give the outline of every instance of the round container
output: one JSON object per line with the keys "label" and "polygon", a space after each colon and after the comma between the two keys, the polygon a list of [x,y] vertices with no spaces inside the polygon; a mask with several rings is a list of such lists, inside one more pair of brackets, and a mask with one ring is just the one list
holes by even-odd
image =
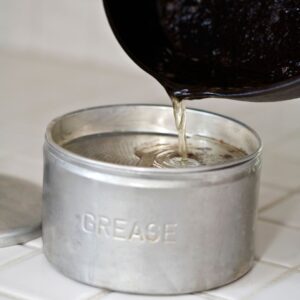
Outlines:
{"label": "round container", "polygon": [[254,131],[242,123],[220,115],[198,110],[187,109],[188,136],[198,135],[212,137],[245,150],[248,154],[244,158],[218,165],[179,169],[161,169],[126,166],[97,161],[72,153],[64,148],[65,144],[75,139],[91,135],[136,132],[176,135],[172,108],[165,106],[141,105],[121,105],[100,107],[73,112],[52,121],[47,130],[44,151],[45,168],[44,172],[43,235],[45,253],[50,262],[61,272],[71,278],[95,286],[132,293],[155,294],[181,294],[201,291],[224,285],[237,279],[249,271],[253,264],[254,248],[254,228],[261,161],[261,140]]}

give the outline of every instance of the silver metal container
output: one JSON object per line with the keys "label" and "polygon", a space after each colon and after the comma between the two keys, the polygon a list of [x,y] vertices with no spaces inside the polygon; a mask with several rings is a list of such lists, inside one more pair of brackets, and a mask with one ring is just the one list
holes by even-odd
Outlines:
{"label": "silver metal container", "polygon": [[200,167],[180,169],[159,169],[124,166],[92,160],[64,149],[63,145],[77,138],[97,134],[112,134],[116,132],[132,132],[176,134],[173,115],[171,107],[146,105],[121,105],[93,108],[71,113],[52,121],[47,130],[44,152],[45,168],[44,176],[43,229],[44,251],[50,262],[61,272],[71,278],[91,285],[125,292],[149,294],[180,294],[207,290],[232,282],[248,272],[253,264],[254,248],[254,228],[261,161],[261,141],[254,131],[242,123],[220,115],[198,110],[187,110],[188,136],[199,135],[213,137],[245,150],[248,155],[240,160],[208,167]]}

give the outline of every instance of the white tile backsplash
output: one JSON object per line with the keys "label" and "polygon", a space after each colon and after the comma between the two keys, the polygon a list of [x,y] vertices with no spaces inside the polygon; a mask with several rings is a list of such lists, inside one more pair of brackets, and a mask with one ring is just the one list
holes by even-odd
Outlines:
{"label": "white tile backsplash", "polygon": [[289,267],[295,267],[300,264],[300,231],[295,229],[273,224],[263,221],[259,221],[257,225],[256,234],[256,254],[259,259],[263,260],[284,266]]}
{"label": "white tile backsplash", "polygon": [[262,209],[284,198],[288,193],[285,189],[280,188],[276,187],[273,187],[262,184],[260,188],[260,190],[258,206],[259,209]]}
{"label": "white tile backsplash", "polygon": [[290,300],[299,300],[300,298],[300,273],[298,272],[299,273],[294,272],[285,277],[284,277],[277,281],[273,282],[273,284],[260,291],[248,299],[250,300],[281,300],[285,299]]}
{"label": "white tile backsplash", "polygon": [[111,293],[110,291],[106,290],[101,290],[100,292],[95,295],[91,297],[89,297],[85,300],[101,300],[107,297],[107,295]]}
{"label": "white tile backsplash", "polygon": [[283,155],[288,162],[299,164],[300,162],[300,157],[299,153],[300,145],[300,130],[299,128],[295,128],[295,130],[294,130],[284,138],[282,139],[281,143],[278,143],[275,148],[274,146],[272,149],[272,153],[276,155]]}
{"label": "white tile backsplash", "polygon": [[0,248],[0,269],[1,267],[1,266],[7,263],[17,259],[30,254],[34,251],[23,246],[15,245],[17,246],[15,246]]}
{"label": "white tile backsplash", "polygon": [[19,299],[13,298],[7,295],[1,295],[0,293],[0,300],[22,300],[24,299]]}
{"label": "white tile backsplash", "polygon": [[[300,104],[299,100],[282,103],[255,104],[217,99],[190,102],[189,106],[216,111],[234,117],[251,125],[262,135],[265,145],[263,181],[259,205],[262,210],[260,216],[271,221],[258,221],[257,230],[257,257],[261,259],[250,273],[238,281],[224,287],[205,293],[175,297],[163,297],[137,296],[119,293],[110,293],[72,281],[53,269],[42,254],[42,239],[37,239],[20,246],[0,249],[0,299],[21,300],[96,300],[105,299],[109,300],[150,299],[226,300],[230,299],[245,300],[251,295],[259,300],[298,299],[299,275],[295,270],[300,270],[300,251],[299,208],[296,191],[300,189],[300,166],[298,162],[298,153],[294,151],[289,159],[288,154],[289,148],[298,146],[297,131],[299,127]],[[104,57],[107,50],[115,58],[117,67],[109,67],[92,63],[74,63],[34,56],[29,54],[23,55],[0,51],[0,100],[1,104],[0,117],[0,172],[24,178],[41,184],[43,171],[41,151],[46,126],[52,118],[75,109],[92,106],[115,103],[142,102],[169,104],[169,100],[158,83],[143,73],[128,71],[118,66],[122,64],[114,54],[109,45],[104,45],[99,56]],[[99,42],[95,38],[99,33],[95,26],[97,12],[90,18],[91,8],[96,10],[99,4],[97,0],[74,0],[51,1],[41,0],[0,0],[0,44],[6,41],[16,46],[31,47],[45,52],[49,42],[52,53],[61,53],[75,57],[98,59]],[[13,33],[10,37],[7,32],[2,35],[3,23]],[[85,24],[89,28],[90,36],[84,36]],[[288,148],[279,151],[282,140]],[[108,32],[107,37],[114,43],[113,37]],[[15,14],[15,19],[8,16],[11,11]],[[58,22],[51,27],[48,20]],[[64,16],[68,24],[63,24],[61,20]],[[55,44],[56,35],[61,44]],[[87,44],[79,46],[85,38]],[[77,27],[79,36],[74,33]],[[43,16],[48,9],[49,15]],[[65,36],[70,30],[70,37]],[[36,24],[43,24],[40,28]]]}
{"label": "white tile backsplash", "polygon": [[99,289],[78,283],[60,274],[52,267],[50,265],[42,253],[36,256],[25,260],[15,265],[10,266],[0,271],[0,293],[2,292],[13,295],[17,298],[19,297],[34,300],[64,300],[68,299],[73,300],[85,299],[98,293]]}
{"label": "white tile backsplash", "polygon": [[251,271],[239,280],[227,286],[216,289],[207,293],[212,295],[221,297],[230,300],[236,300],[243,299],[254,292],[267,284],[285,272],[286,272],[286,269],[282,267],[276,266],[261,262],[257,262]]}
{"label": "white tile backsplash", "polygon": [[33,158],[24,157],[22,154],[15,154],[17,153],[8,155],[2,159],[0,159],[0,167],[1,173],[9,176],[16,177],[30,181],[34,184],[41,185],[42,183],[43,169],[42,171],[43,165],[41,159],[39,161],[37,157]]}
{"label": "white tile backsplash", "polygon": [[96,63],[105,63],[111,65],[117,65],[121,68],[126,68],[138,73],[139,69],[127,56],[116,41],[108,25],[101,0],[21,0],[0,0],[0,47],[31,51],[42,54],[48,54],[63,57],[69,60],[76,60],[93,61]]}
{"label": "white tile backsplash", "polygon": [[43,247],[43,242],[41,237],[36,239],[35,239],[26,243],[25,245],[26,247],[30,247],[34,249],[42,249]]}
{"label": "white tile backsplash", "polygon": [[[264,156],[265,160],[268,160],[276,147],[282,144],[283,139],[285,142],[287,137],[300,131],[300,126],[299,118],[300,112],[300,99],[296,99],[292,101],[286,101],[271,103],[272,102],[262,103],[253,103],[249,105],[249,114],[242,119],[258,131],[264,143]],[[288,161],[283,153],[278,153],[281,155],[276,160]],[[272,156],[271,162],[276,166],[277,162]],[[281,171],[281,174],[286,174]],[[291,149],[293,152],[295,149]]]}
{"label": "white tile backsplash", "polygon": [[[263,159],[262,177],[262,181],[270,183],[278,187],[286,188],[291,190],[295,190],[300,187],[300,163],[297,164],[286,160],[284,155],[275,155],[270,152],[266,152]],[[300,127],[300,121],[299,124]]]}
{"label": "white tile backsplash", "polygon": [[264,219],[279,223],[285,225],[296,227],[300,229],[300,193],[297,193],[286,200],[282,202],[281,202],[267,210],[262,212],[260,216]]}

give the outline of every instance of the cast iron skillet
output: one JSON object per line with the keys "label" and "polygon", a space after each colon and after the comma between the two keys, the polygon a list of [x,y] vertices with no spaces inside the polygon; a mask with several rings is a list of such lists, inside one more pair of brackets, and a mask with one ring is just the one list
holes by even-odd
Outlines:
{"label": "cast iron skillet", "polygon": [[[106,13],[111,27],[116,37],[120,44],[130,57],[144,70],[150,74],[160,82],[167,89],[171,85],[169,79],[162,76],[162,73],[153,68],[154,58],[160,55],[161,48],[165,47],[164,43],[168,43],[161,28],[155,5],[156,0],[131,0],[127,1],[121,0],[103,0]],[[200,83],[190,89],[179,89],[182,87],[176,83],[172,86],[181,91],[181,97],[186,99],[197,98],[219,97],[245,101],[262,102],[287,100],[300,97],[300,76],[298,75],[278,82],[274,82],[266,84],[264,83],[253,86],[230,86],[225,88],[218,86]],[[192,90],[193,97],[190,96]]]}

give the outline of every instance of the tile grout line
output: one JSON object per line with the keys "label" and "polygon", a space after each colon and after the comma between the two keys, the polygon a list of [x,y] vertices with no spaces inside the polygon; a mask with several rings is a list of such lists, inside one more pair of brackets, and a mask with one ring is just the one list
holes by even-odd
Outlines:
{"label": "tile grout line", "polygon": [[270,203],[258,209],[258,215],[265,212],[266,211],[279,204],[283,202],[284,202],[289,199],[290,196],[289,195],[287,200],[285,195],[284,197],[276,198],[278,199],[274,200]]}
{"label": "tile grout line", "polygon": [[282,265],[269,261],[267,261],[255,258],[255,262],[258,263],[260,262],[261,263],[271,266],[284,269],[287,270],[289,270],[295,267],[289,267]]}
{"label": "tile grout line", "polygon": [[[283,272],[273,279],[249,294],[239,299],[240,300],[246,300],[250,297],[251,297],[261,290],[265,288],[275,282],[286,276],[288,276],[288,274],[292,273],[296,270],[297,267],[288,268],[288,267],[276,264],[276,263],[260,260],[256,260],[254,261],[259,262],[275,267],[279,267],[283,269]],[[229,297],[229,298],[222,296],[217,296],[209,294],[206,293],[210,293],[208,292],[203,293],[214,297],[212,300],[230,300],[233,298]]]}
{"label": "tile grout line", "polygon": [[261,186],[264,186],[270,188],[278,189],[282,191],[291,192],[295,192],[300,191],[300,187],[299,185],[295,186],[287,186],[283,184],[283,185],[279,183],[274,183],[265,179],[262,179],[260,183],[261,183]]}
{"label": "tile grout line", "polygon": [[278,198],[269,204],[259,209],[258,212],[261,213],[273,207],[282,202],[284,202],[288,200],[293,196],[300,192],[300,188],[296,188],[298,189],[289,190],[291,191],[286,191],[286,194],[283,196]]}
{"label": "tile grout line", "polygon": [[292,270],[296,267],[294,266],[289,266],[277,263],[274,263],[274,262],[262,259],[259,259],[261,258],[255,256],[255,261],[257,261],[269,264],[274,266],[281,267],[282,267],[288,270]]}
{"label": "tile grout line", "polygon": [[38,250],[32,251],[32,252],[22,256],[16,258],[8,261],[8,262],[5,263],[0,265],[0,271],[8,267],[19,263],[25,261],[42,253],[42,251]]}
{"label": "tile grout line", "polygon": [[250,300],[250,298],[254,296],[259,292],[275,283],[279,282],[280,280],[285,278],[289,276],[288,275],[293,273],[294,271],[295,273],[295,267],[288,269],[284,272],[262,286],[248,295],[244,297],[241,299],[239,300]]}
{"label": "tile grout line", "polygon": [[278,189],[282,191],[289,192],[291,192],[292,188],[290,188],[283,186],[278,186],[278,185],[268,181],[265,181],[263,178],[260,183],[262,188],[264,185],[265,187],[270,188],[274,188]]}
{"label": "tile grout line", "polygon": [[21,296],[20,298],[20,296],[16,296],[13,294],[8,293],[6,292],[0,291],[0,296],[10,297],[9,298],[8,300],[32,300],[32,299],[25,297],[25,298]]}
{"label": "tile grout line", "polygon": [[42,62],[42,63],[47,62],[47,65],[50,61],[57,65],[63,65],[69,69],[69,68],[73,69],[74,68],[82,70],[90,69],[94,70],[105,69],[105,71],[113,69],[114,70],[121,70],[121,74],[122,73],[132,76],[137,77],[140,75],[138,73],[131,71],[133,70],[128,71],[128,69],[123,67],[119,68],[106,62],[101,62],[97,60],[96,61],[86,60],[80,60],[72,58],[69,59],[64,56],[49,53],[43,54],[34,50],[24,51],[20,51],[19,49],[8,47],[1,47],[0,54],[7,56],[13,59],[22,59],[22,61],[26,60]]}
{"label": "tile grout line", "polygon": [[300,227],[292,225],[286,224],[282,222],[270,219],[266,217],[258,217],[258,220],[261,221],[275,225],[279,225],[277,226],[288,228],[296,231],[300,231]]}
{"label": "tile grout line", "polygon": [[258,212],[259,214],[264,212],[264,211],[268,210],[273,207],[277,205],[282,202],[286,201],[288,199],[293,196],[292,192],[287,192],[284,196],[280,197],[275,200],[274,199],[271,203],[267,204],[264,206],[258,209]]}
{"label": "tile grout line", "polygon": [[98,292],[94,295],[87,298],[84,300],[98,300],[103,299],[107,296],[112,293],[111,291],[107,290],[103,290],[99,292]]}
{"label": "tile grout line", "polygon": [[230,299],[222,297],[223,296],[217,296],[210,294],[209,295],[209,291],[205,291],[205,292],[194,294],[194,293],[190,295],[193,295],[197,297],[205,296],[203,297],[207,298],[207,300],[230,300]]}
{"label": "tile grout line", "polygon": [[24,244],[21,244],[28,249],[35,250],[39,250],[43,251],[43,245],[42,247],[32,246]]}
{"label": "tile grout line", "polygon": [[271,182],[263,180],[265,181],[262,182],[260,183],[270,188],[282,189],[280,190],[288,192],[290,191],[294,189],[294,188],[289,187],[282,185],[275,184]]}

